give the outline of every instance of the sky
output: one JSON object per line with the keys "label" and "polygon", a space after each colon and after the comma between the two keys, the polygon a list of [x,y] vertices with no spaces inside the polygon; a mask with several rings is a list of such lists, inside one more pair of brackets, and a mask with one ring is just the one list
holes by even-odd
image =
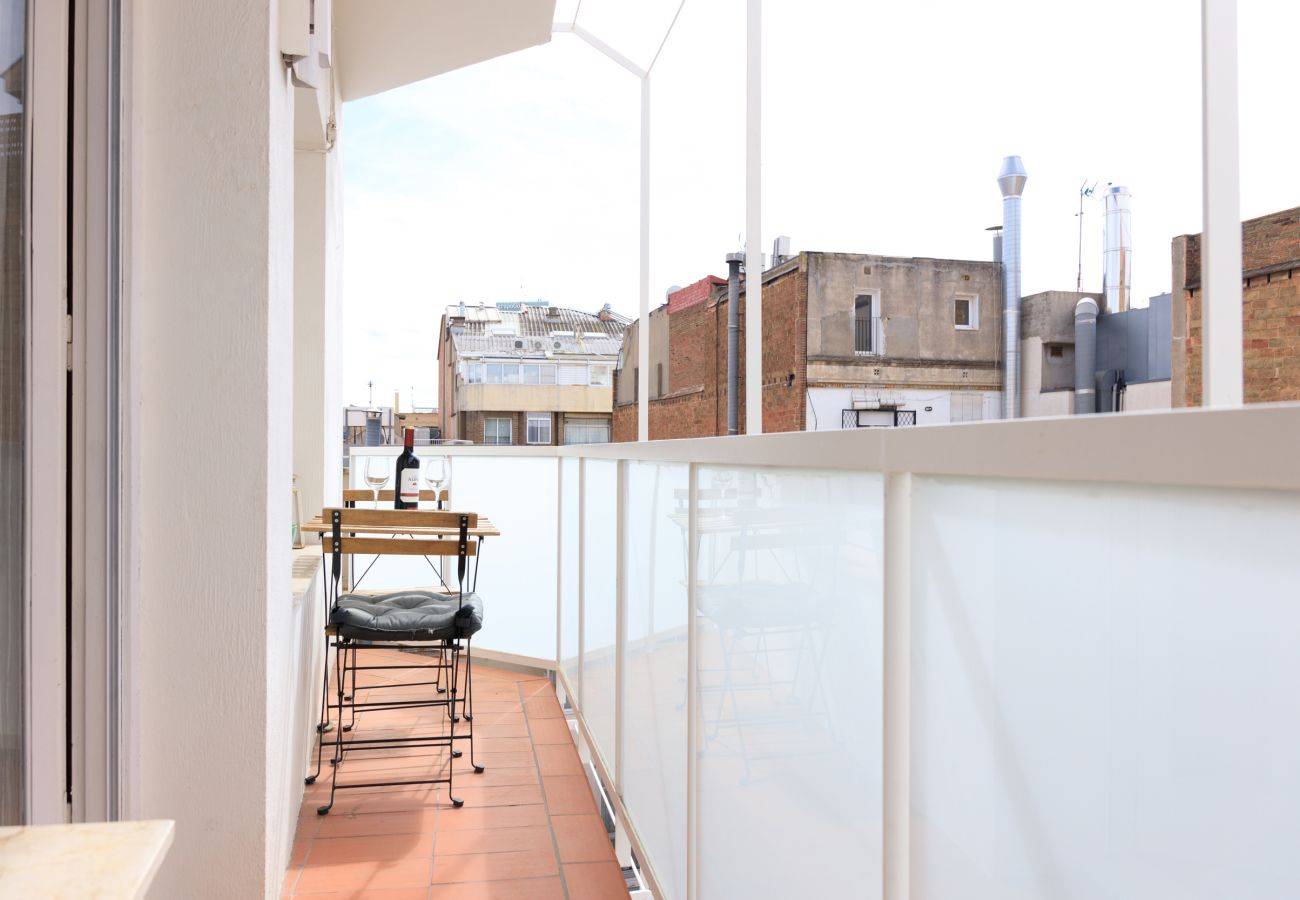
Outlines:
{"label": "sky", "polygon": [[[1133,195],[1133,295],[1137,303],[1169,289],[1171,238],[1201,230],[1200,29],[1198,0],[1004,0],[994,16],[986,5],[954,0],[877,4],[839,0],[764,3],[762,244],[788,234],[794,249],[967,259],[991,259],[989,227],[1002,221],[996,175],[1003,155],[1022,155],[1029,177],[1023,200],[1023,293],[1074,288],[1079,261],[1079,191],[1082,184],[1123,184]],[[399,390],[403,408],[436,404],[436,338],[440,315],[447,304],[532,299],[593,311],[605,303],[632,317],[638,306],[639,79],[572,34],[557,34],[550,43],[345,105],[342,124],[345,186],[345,400],[366,404],[371,380],[376,404],[387,405]],[[745,7],[736,0],[686,0],[661,52],[654,56],[679,4],[670,0],[583,0],[577,22],[644,68],[651,60],[651,305],[662,303],[667,288],[725,272],[724,256],[744,243]],[[1294,115],[1293,35],[1300,32],[1300,4],[1286,0],[1238,0],[1243,219],[1300,205],[1300,119]],[[1082,263],[1083,290],[1101,289],[1101,201],[1084,200]],[[571,20],[576,0],[560,0],[556,21]]]}

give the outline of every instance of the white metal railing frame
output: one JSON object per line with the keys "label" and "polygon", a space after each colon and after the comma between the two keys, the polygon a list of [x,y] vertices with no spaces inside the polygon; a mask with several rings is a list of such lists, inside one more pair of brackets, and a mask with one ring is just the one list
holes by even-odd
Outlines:
{"label": "white metal railing frame", "polygon": [[[874,472],[884,475],[884,866],[887,900],[901,900],[909,895],[910,834],[911,546],[912,483],[914,475],[1300,492],[1300,467],[1295,466],[1296,448],[1300,448],[1300,402],[1219,409],[1193,409],[1078,417],[1028,419],[909,428],[787,433],[597,445],[531,447],[447,446],[439,450],[448,457],[554,457],[558,468],[556,506],[556,678],[575,712],[576,724],[627,837],[656,896],[665,896],[630,812],[623,805],[622,761],[627,589],[625,517],[628,463],[670,463],[688,466],[687,639],[687,898],[698,898],[698,771],[694,749],[699,740],[698,659],[695,584],[698,546],[698,471],[707,466],[761,467]],[[578,658],[584,655],[584,514],[587,462],[616,461],[616,610],[614,759],[608,759],[593,735],[582,708],[581,666],[572,684],[561,666],[561,605],[566,578],[577,577]],[[578,503],[577,573],[564,572],[563,523],[564,503]],[[578,484],[565,483],[564,463],[568,458],[578,461]]]}

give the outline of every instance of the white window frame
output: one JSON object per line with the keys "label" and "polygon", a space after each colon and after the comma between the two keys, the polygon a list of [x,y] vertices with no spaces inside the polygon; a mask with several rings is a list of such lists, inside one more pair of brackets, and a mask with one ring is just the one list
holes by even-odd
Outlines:
{"label": "white window frame", "polygon": [[[483,444],[491,446],[508,446],[513,445],[513,419],[510,417],[485,416],[483,420]],[[504,442],[500,441],[499,424],[493,441],[489,442],[488,437],[488,422],[502,423],[506,423],[506,434],[507,440]]]}
{"label": "white window frame", "polygon": [[[953,322],[955,330],[979,330],[979,294],[958,293],[954,295],[953,314]],[[957,301],[964,300],[969,301],[969,324],[965,325],[957,324],[956,309]]]}
{"label": "white window frame", "polygon": [[[589,386],[596,387],[611,387],[613,383],[613,366],[609,364],[602,364],[596,363],[589,366],[588,382]],[[601,373],[599,382],[597,373]]]}
{"label": "white window frame", "polygon": [[[548,413],[528,413],[526,417],[526,443],[532,445],[551,445],[553,441],[552,415]],[[544,439],[533,440],[533,434],[535,425],[540,429],[544,427],[545,434]]]}

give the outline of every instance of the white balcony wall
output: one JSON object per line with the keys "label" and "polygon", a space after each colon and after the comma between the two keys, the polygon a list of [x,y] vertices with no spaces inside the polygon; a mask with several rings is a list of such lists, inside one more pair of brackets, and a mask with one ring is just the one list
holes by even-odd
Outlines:
{"label": "white balcony wall", "polygon": [[1293,849],[1300,826],[1300,698],[1298,682],[1300,496],[1290,493],[917,478],[914,489],[912,752],[913,898],[1028,898],[1215,897],[1290,898],[1300,893],[1300,861]]}
{"label": "white balcony wall", "polygon": [[476,587],[485,600],[484,628],[475,639],[475,648],[490,649],[552,664],[556,650],[556,603],[555,598],[557,465],[555,459],[528,457],[515,458],[468,456],[454,460],[452,488],[455,508],[486,514],[503,534],[484,543]]}
{"label": "white balcony wall", "polygon": [[[446,488],[449,492],[449,509],[479,513],[490,518],[502,535],[485,540],[481,561],[468,567],[465,591],[475,587],[485,601],[484,630],[475,638],[474,647],[520,658],[520,662],[551,666],[556,657],[556,583],[557,461],[551,456],[510,454],[462,455],[448,457]],[[423,557],[355,556],[352,563],[357,588],[369,590],[420,588],[456,591],[458,586],[455,560],[427,560]],[[393,489],[395,463],[400,447],[353,448],[349,471],[350,487],[368,489],[364,476],[367,458],[381,457],[387,460],[389,479],[382,489]],[[442,454],[433,446],[416,449],[418,458],[429,459]]]}
{"label": "white balcony wall", "polygon": [[689,614],[687,584],[687,524],[689,472],[685,464],[626,463],[626,501],[624,511],[626,586],[626,643],[622,697],[624,713],[621,779],[625,803],[635,812],[636,828],[668,898],[687,897],[688,731],[688,672]]}
{"label": "white balcony wall", "polygon": [[880,897],[882,878],[883,655],[882,636],[882,480],[879,474],[724,466],[699,468],[699,553],[696,576],[699,791],[699,897]]}

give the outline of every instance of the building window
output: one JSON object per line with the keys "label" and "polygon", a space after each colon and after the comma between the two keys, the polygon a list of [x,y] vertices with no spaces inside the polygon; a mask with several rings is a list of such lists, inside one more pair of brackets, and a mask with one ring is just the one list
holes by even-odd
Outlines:
{"label": "building window", "polygon": [[586,419],[569,419],[564,423],[564,443],[568,445],[602,443],[610,442],[610,422],[606,420]]}
{"label": "building window", "polygon": [[580,364],[560,364],[558,368],[558,384],[563,385],[586,385],[588,381],[588,366]]}
{"label": "building window", "polygon": [[846,409],[842,411],[842,417],[841,428],[846,429],[876,427],[893,427],[913,425],[917,424],[916,410],[885,409],[867,410]]}
{"label": "building window", "polygon": [[590,368],[590,386],[610,387],[612,381],[612,367],[608,365],[592,365]]}
{"label": "building window", "polygon": [[954,327],[959,330],[977,330],[979,326],[979,304],[977,295],[956,295],[954,299]]}
{"label": "building window", "polygon": [[481,363],[469,363],[467,371],[467,382],[473,384],[483,383],[484,379],[484,365]]}
{"label": "building window", "polygon": [[664,395],[663,372],[663,363],[656,363],[656,397],[661,397]]}
{"label": "building window", "polygon": [[880,351],[880,314],[878,296],[874,294],[860,294],[855,298],[854,311],[854,351],[856,355],[878,355]]}
{"label": "building window", "polygon": [[484,418],[484,438],[483,443],[487,445],[512,445],[512,420],[508,418]]}
{"label": "building window", "polygon": [[633,402],[639,402],[639,367],[633,367]]}
{"label": "building window", "polygon": [[529,413],[527,417],[527,430],[526,439],[528,444],[541,444],[548,445],[552,443],[552,422],[550,413]]}

